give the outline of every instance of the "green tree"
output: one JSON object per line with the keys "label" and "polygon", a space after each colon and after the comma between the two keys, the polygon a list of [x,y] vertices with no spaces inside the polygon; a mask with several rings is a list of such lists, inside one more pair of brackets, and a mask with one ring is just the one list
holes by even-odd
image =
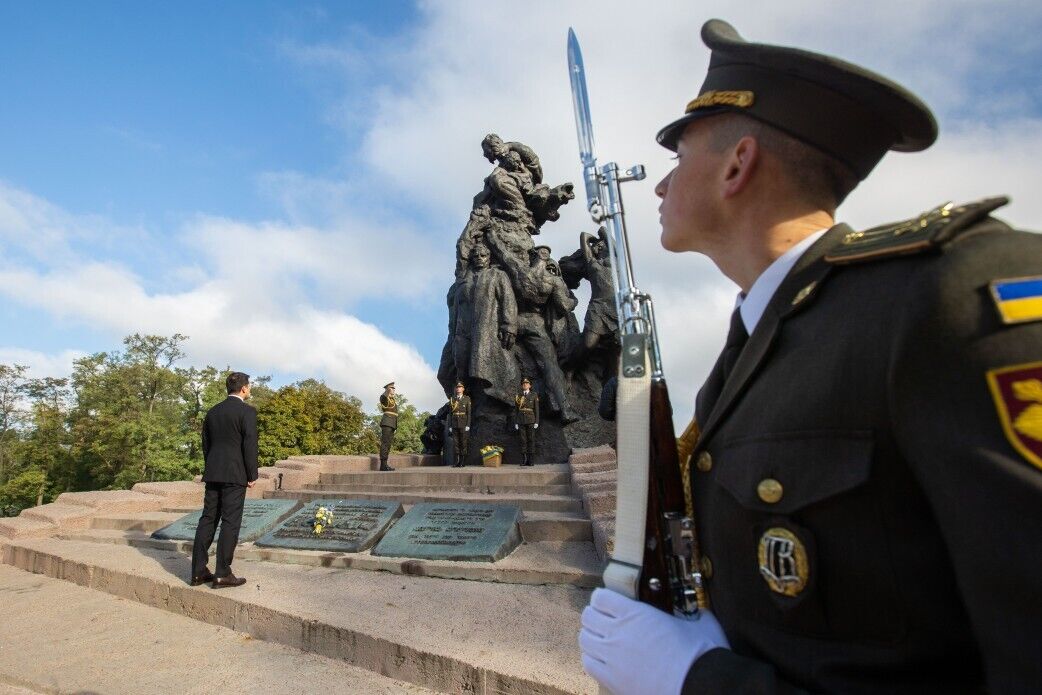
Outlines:
{"label": "green tree", "polygon": [[46,473],[37,469],[30,468],[21,472],[13,477],[0,487],[0,516],[14,516],[18,514],[24,509],[35,505],[41,488],[46,486]]}
{"label": "green tree", "polygon": [[21,406],[25,388],[27,367],[16,364],[12,365],[0,364],[0,486],[4,485],[14,472],[16,461],[16,453],[20,440],[18,427],[24,422],[25,416]]}
{"label": "green tree", "polygon": [[278,389],[257,399],[260,461],[262,466],[269,466],[289,456],[313,454],[353,454],[366,452],[371,443],[371,437],[365,426],[366,420],[359,400],[336,391],[319,381],[310,379]]}
{"label": "green tree", "polygon": [[67,426],[69,391],[67,378],[56,378],[47,377],[39,379],[29,379],[25,391],[31,402],[30,426],[25,434],[22,449],[22,463],[27,469],[42,474],[34,503],[38,505],[51,500],[62,491],[74,489],[77,476],[71,451],[71,436]]}

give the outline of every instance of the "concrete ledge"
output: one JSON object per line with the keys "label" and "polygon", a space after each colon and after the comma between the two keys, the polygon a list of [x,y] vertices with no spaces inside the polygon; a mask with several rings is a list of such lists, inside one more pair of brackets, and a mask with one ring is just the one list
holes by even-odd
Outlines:
{"label": "concrete ledge", "polygon": [[[590,542],[546,541],[523,544],[507,557],[494,563],[426,560],[374,556],[368,553],[346,553],[260,547],[247,543],[237,547],[235,556],[237,560],[295,565],[389,572],[395,574],[520,585],[565,585],[589,588],[600,586],[601,560]],[[155,539],[143,532],[104,530],[100,529],[63,533],[58,536],[61,540],[133,547],[151,550],[191,554],[193,542]]]}
{"label": "concrete ledge", "polygon": [[59,526],[55,523],[48,521],[23,517],[12,517],[10,518],[0,518],[0,538],[10,539],[25,538],[38,538],[50,536],[56,533],[60,530]]}
{"label": "concrete ledge", "polygon": [[593,518],[602,517],[609,514],[614,515],[616,507],[616,492],[614,487],[607,491],[585,492],[582,498],[584,507],[588,514]]}
{"label": "concrete ledge", "polygon": [[129,514],[99,514],[91,519],[90,528],[96,530],[129,531],[136,531],[144,533],[150,533],[166,526],[182,518],[184,514],[158,511]]}
{"label": "concrete ledge", "polygon": [[60,494],[55,502],[61,504],[79,505],[91,508],[99,512],[112,513],[124,513],[157,511],[163,502],[154,495],[128,490],[111,490],[107,491],[70,492]]}
{"label": "concrete ledge", "polygon": [[48,539],[13,541],[3,551],[4,562],[28,571],[60,579],[193,618],[209,624],[228,627],[255,637],[338,659],[390,677],[450,693],[472,693],[476,695],[579,695],[596,693],[596,683],[582,672],[575,635],[579,612],[589,599],[587,591],[564,587],[523,587],[398,576],[391,581],[375,582],[372,575],[343,570],[251,563],[247,586],[219,591],[188,587],[183,577],[188,568],[187,558],[141,549]]}
{"label": "concrete ledge", "polygon": [[569,458],[569,463],[573,465],[582,465],[596,463],[610,462],[614,463],[616,460],[616,451],[608,445],[596,447],[575,449]]}
{"label": "concrete ledge", "polygon": [[138,483],[133,486],[132,491],[146,494],[159,496],[161,500],[161,507],[183,506],[194,505],[193,509],[198,509],[202,507],[205,484],[191,481],[175,481],[173,482],[162,482]]}
{"label": "concrete ledge", "polygon": [[20,517],[22,518],[54,524],[63,529],[79,529],[88,527],[90,518],[95,514],[95,509],[86,506],[73,504],[50,503],[22,510]]}

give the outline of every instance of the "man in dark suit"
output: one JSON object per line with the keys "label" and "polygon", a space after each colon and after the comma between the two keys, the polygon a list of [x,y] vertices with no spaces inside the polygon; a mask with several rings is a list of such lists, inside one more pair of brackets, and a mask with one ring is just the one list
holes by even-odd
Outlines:
{"label": "man in dark suit", "polygon": [[539,426],[539,395],[531,390],[531,381],[526,377],[521,380],[521,390],[515,397],[515,429],[520,432],[522,448],[522,461],[521,466],[530,466],[534,465],[535,445],[535,431]]}
{"label": "man in dark suit", "polygon": [[[191,584],[195,586],[208,582],[215,588],[243,585],[246,580],[232,574],[231,565],[239,533],[247,488],[253,487],[258,477],[258,438],[256,410],[244,402],[250,395],[249,375],[234,371],[225,379],[228,397],[207,412],[202,431],[202,443],[205,460],[203,479],[205,486],[204,506],[194,540]],[[217,547],[215,572],[211,573],[207,567],[209,548],[213,541],[218,517],[222,523]]]}
{"label": "man in dark suit", "polygon": [[585,669],[615,695],[698,693],[1042,693],[1042,385],[1042,235],[1017,231],[990,214],[1008,201],[1003,196],[962,205],[945,204],[906,220],[858,231],[834,221],[836,207],[888,151],[914,152],[932,145],[938,129],[929,109],[906,89],[853,64],[798,49],[745,42],[730,25],[714,19],[701,32],[712,53],[705,83],[682,117],[659,132],[658,141],[678,154],[676,166],[658,186],[664,248],[705,254],[740,288],[726,345],[696,400],[697,436],[686,475],[700,554],[691,567],[705,586],[712,609],[689,621],[600,588],[582,616],[581,644]]}
{"label": "man in dark suit", "polygon": [[471,400],[468,396],[464,395],[465,387],[462,382],[457,382],[455,389],[455,395],[449,399],[449,430],[453,437],[455,449],[455,467],[463,467],[466,461],[471,420]]}

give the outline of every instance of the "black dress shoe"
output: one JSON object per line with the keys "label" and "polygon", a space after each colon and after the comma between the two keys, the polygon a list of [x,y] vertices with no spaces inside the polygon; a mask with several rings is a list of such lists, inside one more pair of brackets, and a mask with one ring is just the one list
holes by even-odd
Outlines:
{"label": "black dress shoe", "polygon": [[208,571],[204,574],[191,577],[190,584],[192,586],[198,586],[210,582],[214,581],[214,575]]}
{"label": "black dress shoe", "polygon": [[386,465],[380,465],[382,466],[378,469],[381,471],[393,471],[396,469],[394,468],[389,466],[385,464]]}
{"label": "black dress shoe", "polygon": [[237,577],[232,574],[222,577],[218,577],[214,576],[212,580],[212,587],[215,589],[225,587],[232,587],[241,586],[246,583],[246,579],[241,577]]}

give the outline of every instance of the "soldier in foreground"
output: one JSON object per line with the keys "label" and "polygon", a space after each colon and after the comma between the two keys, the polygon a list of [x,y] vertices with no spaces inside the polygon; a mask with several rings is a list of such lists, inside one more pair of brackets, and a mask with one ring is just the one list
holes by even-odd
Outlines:
{"label": "soldier in foreground", "polygon": [[927,149],[937,137],[936,123],[928,108],[906,89],[857,65],[796,49],[745,42],[728,24],[713,19],[701,31],[712,55],[705,83],[682,117],[659,132],[658,142],[677,153],[677,166],[658,186],[664,248],[705,254],[741,289],[726,345],[696,400],[696,418],[701,432],[690,460],[690,483],[702,556],[698,562],[712,606],[695,620],[680,619],[610,591],[596,590],[583,614],[579,640],[585,669],[613,693],[976,692],[1015,693],[1042,692],[1042,287],[1042,236],[1013,230],[990,214],[1007,202],[1004,198],[940,207],[907,220],[858,232],[834,220],[836,208],[888,151],[911,152]]}
{"label": "soldier in foreground", "polygon": [[454,397],[449,398],[449,430],[454,442],[455,462],[454,467],[464,467],[466,460],[471,419],[471,400],[468,396],[464,395],[465,387],[462,382],[456,382]]}
{"label": "soldier in foreground", "polygon": [[379,405],[382,415],[380,422],[381,434],[380,453],[380,471],[393,471],[394,469],[387,464],[389,453],[393,443],[394,436],[397,426],[398,408],[395,396],[395,385],[393,381],[384,386],[384,392],[379,399]]}
{"label": "soldier in foreground", "polygon": [[521,390],[515,398],[515,421],[514,428],[520,432],[522,451],[522,459],[521,466],[534,466],[535,444],[535,431],[539,426],[539,396],[531,388],[531,381],[526,377],[520,382]]}

